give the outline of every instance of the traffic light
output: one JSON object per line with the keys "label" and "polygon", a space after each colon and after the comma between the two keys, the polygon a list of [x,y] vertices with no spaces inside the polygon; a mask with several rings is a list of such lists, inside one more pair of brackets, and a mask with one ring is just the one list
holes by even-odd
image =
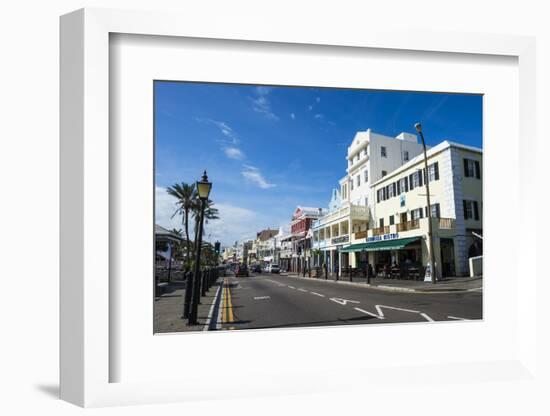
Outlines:
{"label": "traffic light", "polygon": [[214,246],[215,250],[215,253],[219,255],[220,253],[220,247],[221,245],[219,241],[216,241]]}

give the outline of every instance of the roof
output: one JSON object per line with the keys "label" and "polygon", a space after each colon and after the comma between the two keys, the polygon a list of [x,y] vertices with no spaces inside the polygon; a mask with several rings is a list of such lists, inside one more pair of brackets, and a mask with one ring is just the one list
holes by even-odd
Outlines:
{"label": "roof", "polygon": [[[451,148],[455,148],[469,151],[481,154],[483,153],[482,149],[475,147],[471,146],[467,146],[462,144],[446,140],[433,147],[428,149],[426,153],[428,158],[446,150]],[[415,165],[423,161],[424,157],[423,152],[413,158],[409,161],[398,168],[388,173],[388,174],[372,184],[371,186],[375,186],[386,181],[391,178],[405,171]]]}
{"label": "roof", "polygon": [[272,237],[273,237],[278,234],[278,230],[274,229],[268,229],[265,229],[257,233],[257,239],[261,241],[265,241]]}
{"label": "roof", "polygon": [[183,241],[184,239],[173,232],[157,224],[155,224],[155,236],[158,237],[162,237],[170,239],[174,239],[178,240]]}

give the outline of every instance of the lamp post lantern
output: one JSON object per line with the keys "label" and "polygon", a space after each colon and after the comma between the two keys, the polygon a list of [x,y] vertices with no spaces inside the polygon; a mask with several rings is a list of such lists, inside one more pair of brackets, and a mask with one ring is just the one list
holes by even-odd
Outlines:
{"label": "lamp post lantern", "polygon": [[427,154],[425,141],[422,130],[422,126],[420,122],[419,122],[414,125],[416,130],[420,136],[422,142],[423,148],[424,157],[425,173],[425,183],[428,214],[427,212],[428,220],[428,240],[430,260],[430,275],[432,283],[435,284],[436,280],[435,255],[433,245],[433,236],[431,208],[430,200],[429,179],[428,165],[427,158]]}
{"label": "lamp post lantern", "polygon": [[193,278],[194,283],[193,286],[192,303],[188,323],[190,325],[196,325],[197,323],[198,305],[201,292],[200,263],[202,240],[205,207],[212,187],[212,183],[208,181],[206,169],[200,181],[197,181],[196,186],[200,202],[200,214],[197,243],[196,252],[195,264]]}

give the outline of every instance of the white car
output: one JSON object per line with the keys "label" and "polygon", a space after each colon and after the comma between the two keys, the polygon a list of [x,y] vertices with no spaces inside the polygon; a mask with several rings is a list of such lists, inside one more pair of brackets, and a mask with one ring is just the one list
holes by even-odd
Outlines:
{"label": "white car", "polygon": [[271,264],[268,269],[269,272],[272,273],[279,273],[280,271],[279,265],[275,264]]}

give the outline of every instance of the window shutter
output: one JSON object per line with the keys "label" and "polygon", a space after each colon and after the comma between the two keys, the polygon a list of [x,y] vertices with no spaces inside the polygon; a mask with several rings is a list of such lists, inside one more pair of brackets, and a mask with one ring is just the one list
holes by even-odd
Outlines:
{"label": "window shutter", "polygon": [[392,185],[393,187],[393,195],[396,196],[398,194],[397,189],[395,181]]}
{"label": "window shutter", "polygon": [[417,173],[419,180],[419,185],[420,187],[423,186],[422,169],[421,171],[417,171]]}
{"label": "window shutter", "polygon": [[439,180],[439,175],[438,162],[435,162],[434,165],[434,172],[435,180]]}
{"label": "window shutter", "polygon": [[475,220],[479,220],[478,204],[477,201],[473,201],[474,218]]}
{"label": "window shutter", "polygon": [[480,179],[480,166],[479,161],[475,161],[474,164],[475,162],[475,175],[477,179]]}
{"label": "window shutter", "polygon": [[465,177],[469,177],[468,168],[468,161],[467,159],[463,159],[464,165],[464,175]]}
{"label": "window shutter", "polygon": [[413,174],[410,174],[409,177],[410,187],[408,188],[412,191],[414,189]]}
{"label": "window shutter", "polygon": [[465,200],[463,200],[463,215],[465,220],[469,218],[467,214],[467,201]]}
{"label": "window shutter", "polygon": [[436,216],[437,218],[441,218],[440,211],[440,205],[438,202],[436,205]]}
{"label": "window shutter", "polygon": [[380,200],[380,190],[377,190],[377,201],[379,204]]}
{"label": "window shutter", "polygon": [[418,208],[418,216],[419,218],[423,218],[423,212],[422,208]]}
{"label": "window shutter", "polygon": [[404,186],[405,184],[405,190],[403,191],[408,192],[408,180],[405,176]]}
{"label": "window shutter", "polygon": [[424,210],[425,216],[425,217],[429,217],[428,211],[428,207],[426,206]]}
{"label": "window shutter", "polygon": [[397,194],[400,195],[402,190],[401,191],[401,186],[400,182],[402,181],[399,180],[396,182],[397,186]]}

